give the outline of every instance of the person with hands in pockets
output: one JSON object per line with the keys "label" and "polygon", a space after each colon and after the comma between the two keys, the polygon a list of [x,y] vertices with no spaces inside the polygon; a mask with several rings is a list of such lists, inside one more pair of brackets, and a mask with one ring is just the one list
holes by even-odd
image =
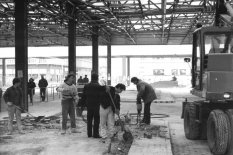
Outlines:
{"label": "person with hands in pockets", "polygon": [[9,119],[8,124],[8,133],[10,136],[13,132],[13,123],[14,115],[15,115],[17,123],[18,130],[20,134],[25,134],[22,131],[21,117],[22,103],[22,89],[20,87],[21,83],[20,79],[16,77],[16,78],[13,79],[13,86],[9,87],[5,92],[3,96],[4,100],[8,107],[7,107]]}
{"label": "person with hands in pockets", "polygon": [[57,89],[58,92],[61,92],[62,96],[61,104],[62,108],[62,129],[61,134],[65,134],[67,129],[67,121],[68,113],[70,118],[71,124],[71,131],[72,133],[76,133],[78,132],[76,128],[75,115],[75,106],[74,104],[78,102],[78,96],[77,89],[74,83],[75,81],[75,75],[73,74],[68,74],[65,79],[64,81]]}

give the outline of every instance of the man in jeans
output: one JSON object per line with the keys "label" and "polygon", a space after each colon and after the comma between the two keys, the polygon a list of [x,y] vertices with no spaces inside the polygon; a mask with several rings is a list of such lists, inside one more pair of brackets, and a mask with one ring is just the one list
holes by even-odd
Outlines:
{"label": "man in jeans", "polygon": [[20,87],[21,82],[19,78],[14,78],[13,81],[13,86],[9,87],[4,94],[3,97],[8,107],[8,109],[7,107],[9,119],[8,126],[8,133],[10,136],[13,132],[13,122],[14,116],[15,114],[16,118],[18,130],[20,134],[25,134],[22,131],[21,122],[21,118],[22,100],[22,89]]}
{"label": "man in jeans", "polygon": [[140,104],[141,102],[141,98],[144,102],[144,115],[143,119],[141,123],[144,123],[148,125],[151,123],[151,120],[150,107],[153,100],[157,99],[157,97],[154,90],[152,86],[145,82],[141,80],[136,77],[132,77],[134,78],[131,78],[131,82],[135,84],[137,87],[138,94],[137,95],[137,104]]}
{"label": "man in jeans", "polygon": [[65,134],[67,129],[67,123],[68,115],[69,113],[71,124],[71,131],[72,133],[76,133],[78,132],[76,129],[75,111],[75,107],[74,102],[76,102],[77,104],[78,98],[77,94],[77,89],[75,85],[74,86],[75,76],[74,74],[69,74],[68,76],[67,74],[65,81],[64,79],[64,83],[60,85],[57,89],[57,91],[62,93],[62,98],[61,102],[62,108],[62,129],[61,134]]}

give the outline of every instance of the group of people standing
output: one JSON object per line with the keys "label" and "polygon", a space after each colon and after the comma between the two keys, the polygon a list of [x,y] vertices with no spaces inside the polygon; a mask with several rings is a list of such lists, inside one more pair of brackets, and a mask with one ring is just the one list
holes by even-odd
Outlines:
{"label": "group of people standing", "polygon": [[[118,83],[115,87],[109,86],[101,86],[99,83],[99,78],[97,74],[92,74],[90,83],[86,84],[84,87],[82,96],[79,100],[79,106],[83,106],[87,107],[87,136],[95,138],[102,138],[103,140],[110,139],[116,132],[114,127],[115,123],[115,114],[120,115],[120,95],[119,95],[122,91],[126,90],[126,86],[122,83]],[[73,103],[77,102],[78,98],[77,94],[77,90],[72,82],[72,80],[74,84],[75,75],[69,74],[63,84],[57,88],[57,92],[58,91],[62,93],[62,130],[61,134],[65,134],[66,132],[67,117],[69,113],[71,121],[71,132],[77,132],[75,122],[75,107]],[[152,101],[156,99],[157,97],[154,90],[152,86],[136,77],[131,78],[131,82],[137,86],[138,95],[137,93],[137,104],[141,105],[143,99],[144,105],[144,115],[143,120],[140,122],[149,125],[151,122],[151,117],[150,108]],[[139,106],[137,107],[143,107]]]}
{"label": "group of people standing", "polygon": [[[48,83],[46,79],[45,79],[43,75],[41,75],[41,79],[39,81],[38,85],[40,89],[40,97],[42,102],[44,102],[46,97],[46,89],[48,85]],[[33,103],[33,96],[35,93],[35,89],[36,85],[33,78],[30,78],[28,84],[27,83],[28,90],[28,94],[30,98],[30,103]]]}
{"label": "group of people standing", "polygon": [[81,75],[77,81],[77,84],[85,84],[89,83],[89,80],[86,74],[84,78],[82,78],[82,77]]}
{"label": "group of people standing", "polygon": [[[83,95],[80,102],[86,105],[87,109],[87,135],[88,137],[101,138],[106,139],[112,137],[114,134],[115,114],[119,115],[120,111],[120,98],[119,94],[123,91],[127,89],[125,85],[120,83],[115,86],[116,87],[108,86],[101,86],[98,81],[98,75],[96,74],[92,74],[91,77],[91,82],[84,86]],[[100,134],[99,131],[99,125],[100,127]],[[93,126],[91,125],[94,124]]]}
{"label": "group of people standing", "polygon": [[[87,136],[95,138],[102,138],[103,140],[110,139],[116,132],[114,128],[115,122],[115,114],[120,115],[120,93],[126,90],[126,86],[122,83],[118,83],[115,87],[109,86],[101,86],[98,81],[98,74],[92,74],[90,83],[89,83],[84,86],[83,93],[82,97],[79,100],[77,89],[75,85],[75,74],[70,74],[66,76],[64,81],[57,89],[58,92],[61,92],[62,96],[61,102],[62,112],[62,127],[61,134],[65,134],[67,130],[67,126],[68,114],[71,121],[71,133],[77,133],[76,127],[75,114],[75,103],[81,102],[81,106],[87,106]],[[21,124],[22,99],[22,90],[20,86],[21,82],[19,78],[13,78],[13,86],[9,87],[4,94],[3,97],[8,107],[9,122],[8,125],[9,134],[12,134],[13,130],[13,122],[14,114],[16,117],[19,133],[23,134]],[[136,77],[132,77],[130,81],[137,86],[138,95],[137,93],[137,104],[140,105],[142,99],[144,102],[144,117],[141,123],[150,124],[150,107],[153,100],[157,98],[154,90],[152,86],[141,80]],[[39,83],[39,87],[43,88],[47,86],[47,81],[42,77],[41,79],[43,86]],[[29,81],[33,88],[35,88],[35,84],[33,84],[33,80],[31,78]],[[100,126],[100,132],[98,131]]]}
{"label": "group of people standing", "polygon": [[[114,134],[115,114],[119,114],[120,108],[120,98],[119,94],[126,89],[125,85],[120,83],[114,87],[110,86],[101,86],[98,81],[98,74],[92,74],[90,83],[86,84],[84,87],[82,96],[79,101],[81,106],[87,106],[87,136],[89,137],[106,139]],[[62,129],[61,134],[65,134],[67,129],[66,125],[67,123],[67,117],[69,113],[71,121],[71,132],[77,132],[76,128],[75,119],[75,107],[73,103],[75,102],[77,103],[78,98],[77,94],[77,90],[74,84],[75,75],[69,74],[66,78],[63,84],[61,84],[56,90],[62,93],[62,102],[61,100],[62,108]],[[99,125],[100,127],[100,134],[99,131]]]}

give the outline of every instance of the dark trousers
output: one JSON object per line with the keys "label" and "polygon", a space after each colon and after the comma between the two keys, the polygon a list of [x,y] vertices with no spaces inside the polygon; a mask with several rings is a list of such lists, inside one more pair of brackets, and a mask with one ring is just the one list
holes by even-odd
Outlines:
{"label": "dark trousers", "polygon": [[147,102],[149,103],[144,103],[144,118],[143,119],[145,123],[150,124],[151,122],[151,117],[150,110],[151,102]]}
{"label": "dark trousers", "polygon": [[67,129],[67,123],[68,113],[70,118],[71,124],[71,128],[76,128],[75,115],[75,107],[73,101],[73,99],[66,99],[68,100],[63,100],[61,101],[62,109],[62,129],[65,130]]}
{"label": "dark trousers", "polygon": [[30,102],[33,103],[33,97],[34,93],[33,95],[33,89],[28,89],[28,93],[30,98]]}
{"label": "dark trousers", "polygon": [[[99,107],[97,108],[87,108],[87,133],[88,137],[98,137],[99,135],[99,128],[100,118],[99,111]],[[94,119],[94,126],[92,125],[93,121]]]}
{"label": "dark trousers", "polygon": [[47,88],[40,88],[40,96],[43,102],[44,100],[45,102],[46,89]]}

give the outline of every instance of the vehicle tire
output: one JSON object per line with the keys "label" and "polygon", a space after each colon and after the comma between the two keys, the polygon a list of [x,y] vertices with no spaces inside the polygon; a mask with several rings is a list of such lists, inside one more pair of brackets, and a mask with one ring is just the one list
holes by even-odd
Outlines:
{"label": "vehicle tire", "polygon": [[203,120],[202,121],[202,122],[200,126],[201,130],[200,128],[201,131],[200,132],[200,140],[207,140],[207,119]]}
{"label": "vehicle tire", "polygon": [[207,138],[209,147],[211,151],[214,155],[225,155],[227,149],[228,143],[228,138],[230,133],[229,128],[230,127],[228,118],[226,114],[221,110],[213,110],[210,114],[208,118],[207,125]]}
{"label": "vehicle tire", "polygon": [[186,138],[191,140],[195,140],[199,138],[200,134],[200,125],[196,120],[196,107],[194,103],[189,103],[185,106],[184,115],[184,129]]}
{"label": "vehicle tire", "polygon": [[229,109],[231,110],[227,110],[226,113],[229,119],[230,124],[230,128],[229,131],[230,131],[229,134],[230,132],[228,139],[228,140],[227,155],[233,155],[233,109]]}

